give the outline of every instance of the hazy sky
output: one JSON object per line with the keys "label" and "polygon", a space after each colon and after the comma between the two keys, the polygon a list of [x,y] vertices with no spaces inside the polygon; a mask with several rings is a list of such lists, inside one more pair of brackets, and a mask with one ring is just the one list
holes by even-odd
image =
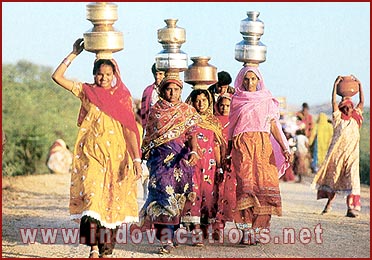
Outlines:
{"label": "hazy sky", "polygon": [[[310,106],[330,102],[333,83],[337,75],[355,74],[361,81],[365,89],[366,105],[370,103],[370,3],[304,3],[204,2],[154,2],[115,2],[118,6],[118,19],[113,26],[124,34],[124,50],[114,54],[114,58],[118,61],[124,82],[131,91],[133,97],[140,98],[145,87],[154,81],[150,69],[162,47],[157,41],[157,30],[166,26],[163,19],[174,18],[178,19],[177,25],[186,30],[186,41],[180,49],[188,54],[190,66],[192,62],[189,57],[197,56],[211,56],[210,64],[216,66],[219,71],[224,70],[230,73],[234,80],[242,64],[234,59],[235,45],[243,39],[239,31],[241,20],[246,19],[246,11],[260,11],[259,19],[265,23],[265,30],[261,40],[267,47],[267,59],[260,66],[266,85],[275,96],[285,96],[290,104],[299,105],[307,101]],[[20,60],[27,60],[39,65],[49,66],[54,69],[72,49],[75,40],[82,37],[84,33],[93,27],[92,23],[86,19],[86,2],[74,3],[26,3],[15,3],[7,2],[2,4],[2,63],[14,63]],[[92,64],[96,54],[85,51],[73,61],[66,74],[67,77],[87,82],[92,82]],[[185,82],[183,98],[191,92],[191,86]]]}

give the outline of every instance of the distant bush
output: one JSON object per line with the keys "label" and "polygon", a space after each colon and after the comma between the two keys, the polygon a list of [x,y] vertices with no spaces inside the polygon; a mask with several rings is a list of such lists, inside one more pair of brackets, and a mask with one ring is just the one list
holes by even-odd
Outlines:
{"label": "distant bush", "polygon": [[16,65],[6,64],[2,66],[2,127],[5,132],[7,141],[4,148],[4,154],[2,160],[2,169],[3,175],[11,176],[18,175],[42,173],[49,172],[45,164],[49,148],[56,139],[61,138],[71,147],[74,143],[76,138],[77,132],[76,120],[79,109],[80,101],[70,93],[54,83],[51,78],[52,70],[51,68],[36,65],[26,61],[19,61]]}
{"label": "distant bush", "polygon": [[370,112],[369,108],[365,108],[363,114],[364,120],[361,131],[360,132],[361,139],[360,140],[360,173],[361,183],[370,185]]}

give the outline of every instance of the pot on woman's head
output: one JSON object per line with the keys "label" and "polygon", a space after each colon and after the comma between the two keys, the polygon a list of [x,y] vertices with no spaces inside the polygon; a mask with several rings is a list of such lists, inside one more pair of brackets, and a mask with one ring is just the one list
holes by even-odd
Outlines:
{"label": "pot on woman's head", "polygon": [[340,82],[337,86],[337,94],[345,98],[349,98],[353,96],[357,93],[359,92],[359,85],[355,78],[351,76],[342,76],[342,80]]}

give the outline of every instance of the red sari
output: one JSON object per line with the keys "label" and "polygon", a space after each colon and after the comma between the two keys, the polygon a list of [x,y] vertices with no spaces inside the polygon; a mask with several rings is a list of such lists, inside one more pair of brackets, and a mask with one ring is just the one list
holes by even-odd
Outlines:
{"label": "red sari", "polygon": [[[236,208],[236,189],[237,183],[236,178],[236,174],[233,168],[233,165],[231,165],[229,170],[224,170],[224,177],[223,181],[219,184],[218,189],[218,210],[216,220],[217,222],[221,222],[223,224],[228,221],[232,222],[234,219],[236,214],[239,213]],[[221,123],[223,131],[223,136],[227,144],[229,121],[229,116],[217,115],[216,116]]]}
{"label": "red sari", "polygon": [[[215,180],[216,166],[215,146],[225,146],[225,142],[222,133],[222,128],[218,119],[213,114],[213,101],[210,93],[208,97],[209,105],[207,111],[201,115],[203,121],[198,124],[194,131],[197,137],[199,160],[195,167],[195,170],[193,176],[193,183],[191,197],[195,197],[195,199],[187,200],[185,206],[182,221],[186,223],[201,224],[207,225],[215,222],[217,210],[217,202],[218,198],[217,185]],[[191,104],[191,98],[189,98],[185,101]]]}

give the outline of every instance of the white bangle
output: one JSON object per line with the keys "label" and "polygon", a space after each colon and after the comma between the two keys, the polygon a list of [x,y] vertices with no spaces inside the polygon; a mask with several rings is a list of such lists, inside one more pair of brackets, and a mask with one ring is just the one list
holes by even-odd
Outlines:
{"label": "white bangle", "polygon": [[135,158],[134,160],[133,158],[133,162],[137,162],[141,163],[143,161],[139,158]]}
{"label": "white bangle", "polygon": [[71,63],[71,60],[67,58],[66,58],[61,62],[64,64],[68,67]]}
{"label": "white bangle", "polygon": [[199,154],[195,151],[191,151],[189,154],[191,155],[192,154],[198,155]]}

